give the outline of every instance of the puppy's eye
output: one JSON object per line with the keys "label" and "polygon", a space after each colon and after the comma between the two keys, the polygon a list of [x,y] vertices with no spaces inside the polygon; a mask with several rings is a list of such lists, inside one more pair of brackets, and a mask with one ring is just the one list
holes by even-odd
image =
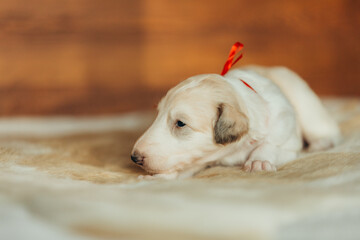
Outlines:
{"label": "puppy's eye", "polygon": [[180,127],[181,128],[185,126],[186,124],[183,122],[179,120],[176,122],[176,127]]}

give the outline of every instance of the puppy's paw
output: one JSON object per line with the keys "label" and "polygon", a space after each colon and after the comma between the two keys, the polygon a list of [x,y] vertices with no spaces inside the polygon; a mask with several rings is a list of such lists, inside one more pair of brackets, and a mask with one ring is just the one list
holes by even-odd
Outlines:
{"label": "puppy's paw", "polygon": [[322,138],[310,141],[309,144],[309,146],[307,150],[309,152],[321,151],[326,150],[335,146],[340,141],[340,137],[335,137],[331,138]]}
{"label": "puppy's paw", "polygon": [[243,167],[244,171],[249,172],[270,171],[276,171],[276,167],[269,162],[269,161],[251,160],[247,160],[244,165]]}

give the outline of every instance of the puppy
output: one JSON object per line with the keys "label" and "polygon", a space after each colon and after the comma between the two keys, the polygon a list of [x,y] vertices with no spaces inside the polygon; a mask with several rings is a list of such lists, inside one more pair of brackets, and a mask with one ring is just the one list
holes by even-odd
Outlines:
{"label": "puppy", "polygon": [[131,156],[131,160],[155,177],[171,178],[191,176],[205,167],[209,165],[219,164],[228,166],[241,165],[245,171],[275,171],[279,166],[295,159],[302,148],[304,139],[308,144],[311,151],[326,149],[335,145],[340,140],[340,131],[335,121],[331,118],[322,105],[320,100],[304,81],[295,73],[284,67],[271,67],[250,66],[229,71],[223,76],[216,74],[208,74],[193,76],[171,89],[159,103],[157,118],[147,131],[138,139],[133,149]]}

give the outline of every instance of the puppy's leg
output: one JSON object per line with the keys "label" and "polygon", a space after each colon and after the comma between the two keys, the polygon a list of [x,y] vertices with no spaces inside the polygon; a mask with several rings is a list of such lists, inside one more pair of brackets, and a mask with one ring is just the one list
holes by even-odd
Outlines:
{"label": "puppy's leg", "polygon": [[244,171],[248,172],[253,171],[251,172],[262,171],[276,171],[276,167],[275,167],[274,163],[277,157],[277,148],[271,144],[265,143],[260,146],[253,151],[248,160],[245,162],[243,167]]}
{"label": "puppy's leg", "polygon": [[338,143],[340,139],[340,131],[338,125],[328,113],[317,96],[302,78],[290,70],[284,67],[273,67],[261,72],[261,74],[272,80],[283,92],[295,109],[301,128],[302,133],[304,137],[309,144],[309,150],[323,150],[332,147]]}
{"label": "puppy's leg", "polygon": [[280,165],[295,159],[297,155],[297,150],[290,150],[282,148],[283,147],[276,146],[270,143],[264,143],[253,151],[249,158],[245,163],[243,167],[244,171],[250,172],[265,171],[276,171],[276,167]]}
{"label": "puppy's leg", "polygon": [[283,106],[282,112],[278,113],[277,118],[272,121],[272,124],[269,128],[268,134],[258,147],[252,151],[248,159],[244,165],[244,171],[275,171],[277,166],[288,162],[295,159],[302,146],[302,141],[299,129],[295,118],[295,114],[292,109],[287,108],[291,106]]}

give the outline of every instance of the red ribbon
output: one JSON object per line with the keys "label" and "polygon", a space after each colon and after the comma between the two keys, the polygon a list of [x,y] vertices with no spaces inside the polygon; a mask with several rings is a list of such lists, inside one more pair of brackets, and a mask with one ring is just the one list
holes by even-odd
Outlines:
{"label": "red ribbon", "polygon": [[245,85],[256,93],[257,93],[249,84],[244,81],[245,80],[240,79]]}
{"label": "red ribbon", "polygon": [[[221,73],[222,77],[223,76],[229,71],[231,67],[239,61],[243,56],[243,54],[241,54],[234,60],[233,60],[236,54],[237,53],[242,50],[244,46],[242,43],[238,42],[236,42],[232,47],[229,54],[228,58],[225,64]],[[244,80],[240,79],[246,86],[256,93],[256,91],[247,83]]]}
{"label": "red ribbon", "polygon": [[242,54],[233,61],[234,58],[236,54],[237,53],[242,50],[242,49],[244,46],[242,43],[238,42],[236,42],[232,47],[229,54],[228,58],[225,64],[221,73],[222,76],[224,76],[234,64],[240,60],[243,56]]}

